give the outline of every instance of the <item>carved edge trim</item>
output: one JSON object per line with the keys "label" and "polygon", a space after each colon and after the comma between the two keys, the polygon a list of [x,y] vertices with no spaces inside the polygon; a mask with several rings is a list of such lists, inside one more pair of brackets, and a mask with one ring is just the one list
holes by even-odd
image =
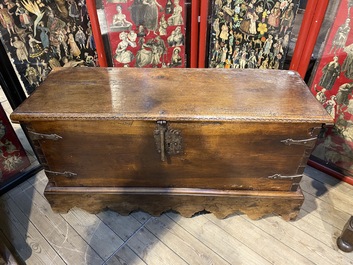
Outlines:
{"label": "carved edge trim", "polygon": [[300,117],[289,118],[273,117],[243,117],[245,116],[237,117],[214,117],[200,116],[194,117],[186,116],[188,117],[178,116],[153,116],[153,117],[134,115],[128,115],[122,116],[104,113],[105,114],[100,114],[88,115],[85,113],[80,113],[79,117],[77,113],[71,115],[67,114],[63,115],[57,115],[55,116],[51,113],[37,113],[25,114],[13,113],[11,116],[12,121],[16,122],[37,121],[48,121],[71,120],[75,121],[82,120],[110,120],[127,121],[134,120],[147,121],[151,121],[166,120],[170,122],[177,121],[196,121],[200,122],[204,121],[225,122],[242,122],[246,121],[253,122],[270,122],[293,123],[324,123],[328,125],[333,124],[332,120],[328,120],[323,117],[302,118]]}
{"label": "carved edge trim", "polygon": [[[101,211],[109,209],[117,212],[123,215],[128,215],[134,211],[141,210],[146,212],[154,216],[158,216],[171,210],[176,211],[181,215],[185,217],[191,217],[200,212],[205,211],[214,214],[217,218],[222,219],[239,212],[245,213],[251,219],[255,220],[266,216],[275,214],[280,216],[287,221],[295,219],[299,212],[304,199],[303,195],[299,187],[296,192],[285,192],[280,196],[257,196],[255,191],[253,195],[223,196],[200,194],[177,194],[164,192],[164,194],[153,193],[147,194],[133,194],[104,192],[98,193],[94,192],[98,188],[87,188],[79,189],[75,188],[76,192],[70,191],[71,187],[51,187],[48,185],[44,193],[54,211],[64,213],[75,207],[78,207],[91,213],[97,213]],[[157,203],[152,199],[157,196],[163,200],[163,204]],[[99,188],[102,190],[108,190],[105,188]]]}

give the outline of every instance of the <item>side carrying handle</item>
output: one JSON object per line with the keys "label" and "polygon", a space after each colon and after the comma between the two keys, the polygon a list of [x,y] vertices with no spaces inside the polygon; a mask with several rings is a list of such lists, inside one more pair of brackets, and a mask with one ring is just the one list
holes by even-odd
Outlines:
{"label": "side carrying handle", "polygon": [[290,139],[282,140],[281,143],[284,143],[286,145],[304,145],[304,146],[308,145],[310,146],[314,144],[317,139],[317,137],[312,137],[314,138],[311,138],[299,140]]}

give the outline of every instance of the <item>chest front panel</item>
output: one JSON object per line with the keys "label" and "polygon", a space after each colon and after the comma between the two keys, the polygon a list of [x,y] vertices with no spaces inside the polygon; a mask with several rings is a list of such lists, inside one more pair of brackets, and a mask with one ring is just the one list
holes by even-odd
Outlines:
{"label": "chest front panel", "polygon": [[[165,147],[165,161],[162,162],[158,131],[158,124],[153,121],[100,121],[63,121],[33,122],[28,125],[28,129],[34,136],[34,143],[42,150],[44,163],[49,180],[59,186],[152,187],[175,187],[262,190],[290,190],[293,184],[298,182],[316,138],[312,129],[317,128],[320,124],[261,123],[241,122],[170,122],[166,125],[169,131],[177,131],[180,135],[180,148],[172,154],[168,154],[168,142],[164,143]],[[47,135],[58,135],[57,139],[49,139],[45,136],[39,140],[36,134]],[[288,143],[288,139],[298,142]]]}

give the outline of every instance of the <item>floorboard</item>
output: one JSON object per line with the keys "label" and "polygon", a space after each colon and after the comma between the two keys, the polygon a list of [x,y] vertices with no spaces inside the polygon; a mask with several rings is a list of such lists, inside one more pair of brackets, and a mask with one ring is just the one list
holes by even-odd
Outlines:
{"label": "floorboard", "polygon": [[32,185],[32,188],[27,188],[22,192],[15,193],[11,197],[17,204],[17,206],[21,207],[23,212],[27,217],[29,222],[31,222],[40,232],[46,239],[51,246],[61,257],[66,264],[87,264],[88,261],[93,263],[91,264],[102,264],[103,260],[87,242],[74,230],[70,224],[65,221],[60,214],[57,214],[52,211],[48,203],[43,196]]}
{"label": "floorboard", "polygon": [[100,220],[104,223],[115,233],[124,241],[127,241],[142,225],[139,221],[134,218],[133,215],[126,216],[122,216],[115,212],[111,211],[105,211],[98,214],[97,215]]}
{"label": "floorboard", "polygon": [[[301,229],[298,229],[296,226],[289,222],[283,222],[279,221],[277,217],[269,217],[256,222],[256,226],[261,229],[266,233],[270,235],[275,239],[281,242],[289,248],[300,254],[313,263],[320,264],[351,264],[352,261],[347,257],[343,256],[333,249],[325,244],[320,240],[320,231],[317,231],[315,226],[315,234],[313,237]],[[302,259],[299,259],[298,262],[302,263]],[[297,262],[292,264],[298,264]]]}
{"label": "floorboard", "polygon": [[[169,213],[168,216],[194,236],[196,238],[208,246],[230,264],[270,264],[266,259],[247,246],[236,237],[213,223],[204,216],[198,216],[191,219],[184,218],[178,215],[173,213]],[[244,229],[238,227],[239,231],[243,231]]]}
{"label": "floorboard", "polygon": [[146,264],[135,252],[131,250],[131,248],[125,245],[122,248],[118,249],[118,250],[106,263],[106,264],[111,265],[125,265],[129,264],[140,265],[144,265]]}
{"label": "floorboard", "polygon": [[158,238],[162,242],[171,249],[189,264],[217,264],[221,265],[230,264],[216,253],[212,249],[208,247],[199,240],[189,233],[179,225],[173,221],[165,215],[160,216],[162,217],[157,218],[153,218],[146,224],[146,228]]}
{"label": "floorboard", "polygon": [[305,217],[305,213],[309,213],[315,216],[321,220],[326,222],[339,229],[343,227],[351,215],[336,208],[335,209],[335,205],[326,202],[308,193],[304,192],[303,191],[305,199],[303,204],[301,208],[303,210],[301,213],[299,218]]}
{"label": "floorboard", "polygon": [[[61,215],[65,220],[94,250],[99,256],[102,260],[106,260],[112,255],[113,255],[117,248],[123,245],[124,241],[105,224],[98,216],[90,214],[82,210],[78,209],[74,209],[69,211],[69,213]],[[101,243],[104,242],[104,244]]]}
{"label": "floorboard", "polygon": [[[309,259],[308,259],[299,252],[295,251],[281,240],[277,238],[273,237],[273,232],[268,230],[273,230],[272,225],[268,226],[267,230],[263,230],[259,222],[260,222],[271,217],[269,217],[262,220],[252,221],[248,220],[248,218],[239,215],[229,219],[223,220],[216,219],[213,215],[208,215],[207,218],[217,225],[221,227],[231,235],[235,237],[249,248],[256,251],[256,253],[260,255],[272,264],[312,264]],[[281,235],[286,235],[284,230]],[[278,217],[274,217],[281,223]],[[262,263],[254,263],[258,265]]]}
{"label": "floorboard", "polygon": [[143,227],[137,231],[134,236],[126,243],[145,263],[150,264],[171,264],[175,265],[180,264],[187,264],[185,260],[184,260],[171,249],[167,246],[154,235],[145,228]]}
{"label": "floorboard", "polygon": [[42,265],[51,264],[65,264],[58,254],[55,251],[48,243],[47,241],[33,225],[31,222],[28,222],[27,218],[13,200],[12,198],[7,198],[7,201],[1,200],[0,204],[4,214],[6,214],[7,218],[0,218],[0,226],[5,229],[2,231],[13,244],[14,248],[18,251],[20,258],[27,261],[27,263]]}

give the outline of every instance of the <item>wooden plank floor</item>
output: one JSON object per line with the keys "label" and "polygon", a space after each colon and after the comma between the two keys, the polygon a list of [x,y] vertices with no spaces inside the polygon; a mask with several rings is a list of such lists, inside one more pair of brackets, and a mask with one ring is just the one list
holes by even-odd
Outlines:
{"label": "wooden plank floor", "polygon": [[42,194],[47,181],[42,171],[0,198],[0,239],[5,242],[10,242],[10,249],[16,249],[18,256],[27,264],[71,264],[75,265],[82,264],[193,264],[321,264],[353,264],[353,253],[345,253],[337,249],[336,240],[344,225],[353,213],[353,186],[339,181],[312,168],[308,167],[301,184],[305,197],[305,202],[296,221],[286,222],[277,216],[270,216],[254,222],[244,215],[236,214],[221,221],[210,214],[202,214],[192,218],[185,218],[175,213],[170,212],[156,218],[142,212],[137,212],[125,217],[111,211],[102,212],[96,215],[85,212],[79,209],[73,209],[67,214],[54,214]]}

